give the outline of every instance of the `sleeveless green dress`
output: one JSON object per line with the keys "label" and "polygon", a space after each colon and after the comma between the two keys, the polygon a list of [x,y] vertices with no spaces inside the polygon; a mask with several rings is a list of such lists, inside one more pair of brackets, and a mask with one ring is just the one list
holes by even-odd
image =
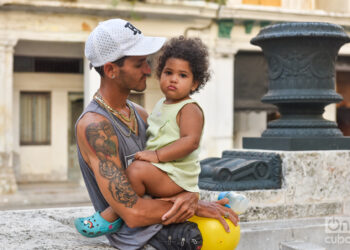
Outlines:
{"label": "sleeveless green dress", "polygon": [[[172,104],[164,104],[165,98],[162,98],[157,104],[148,118],[148,124],[149,126],[146,132],[147,137],[146,150],[157,150],[179,139],[180,137],[180,130],[177,124],[176,119],[178,113],[182,108],[185,105],[189,103],[195,103],[198,105],[194,99],[188,99],[178,103]],[[199,192],[198,183],[198,179],[200,171],[200,166],[198,158],[200,149],[198,148],[190,154],[180,159],[168,162],[156,163],[152,163],[152,164],[168,174],[168,175],[177,185],[190,192]]]}

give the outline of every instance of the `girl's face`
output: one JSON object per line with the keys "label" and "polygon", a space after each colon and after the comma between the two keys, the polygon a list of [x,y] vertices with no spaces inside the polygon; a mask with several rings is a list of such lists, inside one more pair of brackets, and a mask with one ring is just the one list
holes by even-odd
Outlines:
{"label": "girl's face", "polygon": [[193,81],[193,75],[188,62],[182,59],[174,58],[169,58],[166,62],[161,74],[160,81],[160,87],[166,98],[165,103],[169,104],[176,103],[188,98],[191,91],[193,91],[198,87],[198,83]]}

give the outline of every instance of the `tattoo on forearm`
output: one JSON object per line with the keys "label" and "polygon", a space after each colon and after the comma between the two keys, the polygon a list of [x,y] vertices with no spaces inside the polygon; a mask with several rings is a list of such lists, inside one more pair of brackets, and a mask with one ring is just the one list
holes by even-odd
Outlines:
{"label": "tattoo on forearm", "polygon": [[106,121],[102,121],[102,122],[90,124],[86,129],[86,137],[90,145],[96,153],[99,160],[99,171],[101,175],[105,178],[109,180],[109,190],[111,193],[113,198],[118,202],[124,204],[125,207],[131,208],[137,201],[138,197],[132,188],[126,176],[124,169],[120,166],[116,165],[114,161],[111,160],[112,157],[117,157],[118,152],[115,143],[110,139],[114,136],[116,136],[113,128],[110,123]]}

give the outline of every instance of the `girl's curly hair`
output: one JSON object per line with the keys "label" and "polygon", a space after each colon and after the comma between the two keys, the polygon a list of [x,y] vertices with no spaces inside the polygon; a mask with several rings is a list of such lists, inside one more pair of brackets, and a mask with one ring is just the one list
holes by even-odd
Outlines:
{"label": "girl's curly hair", "polygon": [[182,59],[188,62],[193,75],[194,81],[197,81],[199,84],[196,90],[193,91],[189,94],[192,94],[199,91],[199,89],[203,88],[206,83],[210,78],[208,49],[206,45],[202,42],[200,38],[186,38],[182,36],[178,38],[173,38],[165,44],[161,51],[162,53],[159,58],[158,62],[157,73],[159,80],[162,72],[167,60],[170,58]]}

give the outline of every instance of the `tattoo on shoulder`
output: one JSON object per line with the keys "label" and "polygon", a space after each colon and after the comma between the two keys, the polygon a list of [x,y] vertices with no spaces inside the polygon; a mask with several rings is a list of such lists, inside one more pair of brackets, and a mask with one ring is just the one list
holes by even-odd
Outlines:
{"label": "tattoo on shoulder", "polygon": [[85,133],[87,140],[92,148],[96,153],[99,160],[99,172],[101,176],[109,180],[109,190],[111,193],[113,198],[118,202],[124,204],[125,207],[131,208],[137,201],[138,197],[132,188],[126,176],[124,169],[116,164],[112,159],[112,157],[117,157],[118,153],[116,145],[111,138],[116,135],[112,126],[108,121],[100,121],[102,122],[93,123],[87,126]]}

